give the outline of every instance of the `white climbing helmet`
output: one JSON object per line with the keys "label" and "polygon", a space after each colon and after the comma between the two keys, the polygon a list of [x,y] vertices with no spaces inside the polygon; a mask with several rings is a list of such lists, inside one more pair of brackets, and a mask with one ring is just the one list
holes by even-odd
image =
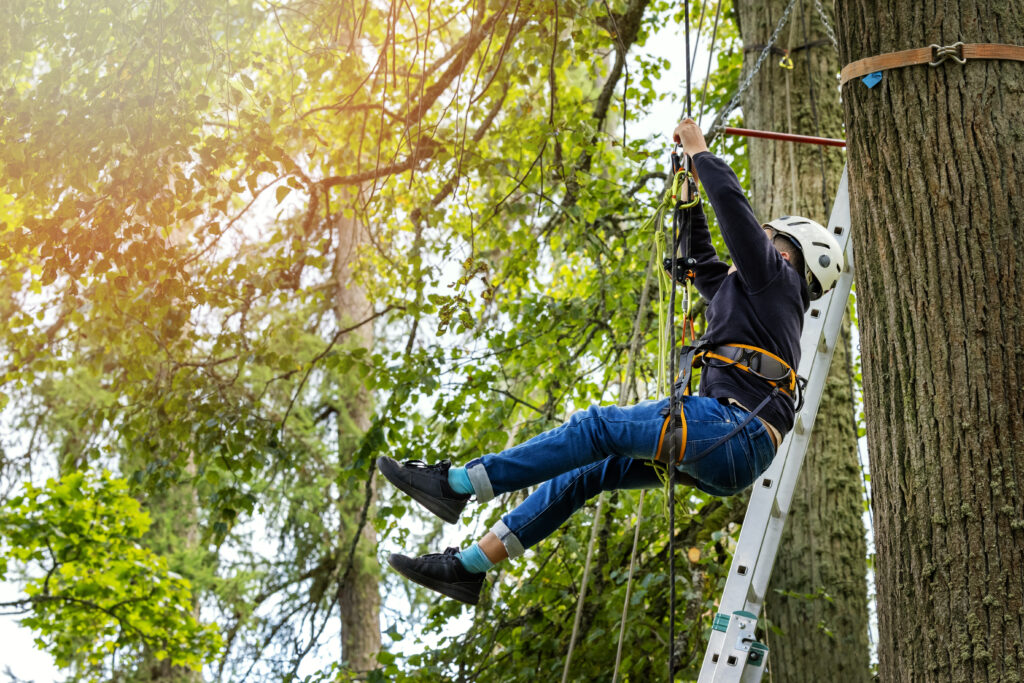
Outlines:
{"label": "white climbing helmet", "polygon": [[816,299],[835,286],[844,266],[844,257],[837,240],[824,226],[808,218],[796,216],[783,216],[764,225],[791,239],[801,250],[804,258],[805,274],[812,300]]}

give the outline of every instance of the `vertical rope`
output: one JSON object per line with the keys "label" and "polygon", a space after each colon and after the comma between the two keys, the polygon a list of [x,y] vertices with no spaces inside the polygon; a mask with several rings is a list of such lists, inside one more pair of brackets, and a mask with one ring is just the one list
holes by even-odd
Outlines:
{"label": "vertical rope", "polygon": [[[822,136],[816,101],[816,92],[811,62],[812,51],[808,46],[806,56],[806,65],[809,93],[812,115],[815,126],[814,132],[815,136]],[[830,206],[825,163],[825,152],[823,146],[818,146],[818,152],[822,186],[823,215],[828,219]],[[801,20],[804,44],[810,46],[806,17],[807,9],[801,2]]]}
{"label": "vertical rope", "polygon": [[702,89],[701,101],[697,121],[699,126],[705,111],[705,107],[707,88],[709,81],[710,71],[713,59],[716,42],[717,31],[723,0],[718,1],[709,50],[708,62],[704,81]]}
{"label": "vertical rope", "polygon": [[[601,523],[604,503],[604,491],[599,495],[587,552],[571,637],[563,669],[562,683],[567,683],[573,654],[579,633],[585,601],[586,592],[592,567],[593,554]],[[655,266],[657,249],[653,250],[648,262],[639,306],[634,321],[631,344],[628,354],[627,366],[624,375],[618,401],[620,407],[628,404],[629,388],[634,380],[636,359],[641,339],[641,328],[647,303],[652,270]],[[660,206],[653,219],[657,222],[662,210]],[[643,499],[641,495],[641,510]],[[620,636],[620,651],[622,645]]]}
{"label": "vertical rope", "polygon": [[613,672],[612,683],[617,683],[621,661],[627,617],[635,566],[643,509],[645,490],[641,489],[640,494],[634,532],[634,537],[626,590],[620,624],[620,629]]}
{"label": "vertical rope", "polygon": [[[674,463],[669,465],[669,574],[670,590],[669,613],[669,642],[668,681],[674,680],[675,640],[675,605],[676,601],[675,582],[675,496],[676,468]],[[673,223],[673,233],[672,288],[670,298],[669,326],[671,333],[670,360],[671,374],[673,384],[677,375],[676,367],[674,314],[675,310],[675,296],[677,285],[678,263],[677,244],[679,223],[677,207]],[[692,118],[690,29],[689,2],[684,2],[685,59],[686,81],[686,113],[688,118]],[[679,413],[679,400],[670,385],[670,418]],[[684,217],[687,242],[689,242],[689,229],[690,213],[686,211]],[[682,160],[683,168],[690,170],[685,149]],[[690,244],[686,244],[687,256]]]}
{"label": "vertical rope", "polygon": [[[795,153],[795,143],[791,141],[787,143],[788,149],[790,171],[791,207],[789,214],[793,216],[799,215],[798,206],[798,192]],[[794,134],[791,106],[791,76],[792,69],[785,69],[785,88],[787,123],[787,133]],[[790,25],[790,33],[787,50],[787,55],[793,43],[796,25],[794,20]]]}
{"label": "vertical rope", "polygon": [[567,683],[573,651],[580,627],[588,580],[592,565],[593,552],[601,523],[604,503],[604,493],[602,492],[598,499],[593,521],[591,536],[587,552],[581,585],[570,643],[564,665],[561,683]]}

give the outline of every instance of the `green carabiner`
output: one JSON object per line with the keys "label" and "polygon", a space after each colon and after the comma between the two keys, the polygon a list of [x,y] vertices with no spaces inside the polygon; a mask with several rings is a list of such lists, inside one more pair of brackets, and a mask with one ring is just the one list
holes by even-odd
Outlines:
{"label": "green carabiner", "polygon": [[[672,192],[672,200],[677,202],[676,208],[687,209],[696,206],[700,199],[696,184],[692,174],[688,169],[680,168],[676,173],[673,179]],[[683,182],[688,182],[692,191],[692,196],[691,200],[685,203],[678,200],[680,193],[680,176],[684,176]]]}

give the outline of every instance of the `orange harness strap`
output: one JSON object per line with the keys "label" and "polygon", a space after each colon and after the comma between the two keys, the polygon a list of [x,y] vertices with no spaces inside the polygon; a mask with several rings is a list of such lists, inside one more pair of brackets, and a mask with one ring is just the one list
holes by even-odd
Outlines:
{"label": "orange harness strap", "polygon": [[[719,345],[712,348],[720,350],[727,346],[761,354],[779,363],[787,372],[785,376],[788,380],[785,386],[780,386],[780,382],[763,376],[748,365],[736,359],[717,353],[711,349],[699,351],[692,356],[691,367],[699,367],[705,359],[712,359],[725,363],[740,370],[751,373],[763,379],[777,390],[792,397],[797,388],[797,374],[788,364],[776,355],[764,349],[746,344],[731,343]],[[683,460],[687,441],[687,424],[682,403],[680,401],[680,426],[675,433],[670,433],[669,427],[672,420],[672,414],[666,415],[660,433],[654,461],[667,465],[674,460],[677,464]],[[685,380],[685,393],[689,393],[689,381]],[[689,378],[689,368],[680,371]]]}

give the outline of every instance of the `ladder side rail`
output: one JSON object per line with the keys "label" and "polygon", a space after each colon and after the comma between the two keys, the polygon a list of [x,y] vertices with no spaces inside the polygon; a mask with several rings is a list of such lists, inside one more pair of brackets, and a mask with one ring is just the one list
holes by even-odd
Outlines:
{"label": "ladder side rail", "polygon": [[[758,614],[762,608],[784,527],[795,493],[795,486],[809,446],[813,428],[847,306],[832,305],[827,312],[826,335],[822,340],[823,348],[819,349],[819,355],[829,361],[815,367],[813,373],[808,379],[808,389],[813,381],[816,385],[814,391],[809,391],[803,414],[806,418],[806,428],[800,433],[794,433],[789,456],[785,464],[786,471],[783,475],[783,481],[792,482],[793,486],[780,486],[778,501],[783,514],[774,516],[769,521],[765,542],[754,569],[752,582],[745,605],[740,608]],[[853,280],[852,259],[852,243],[846,247],[847,268],[836,287],[836,303],[843,301],[848,303]]]}
{"label": "ladder side rail", "polygon": [[[795,439],[792,431],[784,441],[772,465],[755,483],[718,611],[727,616],[738,610],[745,610],[770,523],[774,522],[780,531],[790,503],[804,452],[795,455],[793,466],[788,466]],[[802,430],[808,438],[825,380],[812,388],[812,378],[826,377],[832,356],[819,358],[819,349],[825,338],[831,338],[833,349],[845,311],[852,280],[852,259],[848,261],[836,288],[813,306],[801,339],[800,375],[808,377],[809,385],[804,408],[798,416],[794,431]],[[835,228],[840,227],[842,232],[837,237],[849,260],[851,254],[847,172],[844,168],[829,226],[835,235]],[[724,652],[725,630],[716,627],[711,633],[700,676],[700,681],[709,681],[715,673],[715,655]],[[776,537],[774,546],[766,555],[769,565],[773,562],[778,542]],[[759,601],[753,613],[758,615],[760,608]],[[816,390],[817,394],[812,401],[809,394]],[[806,451],[805,439],[800,447]],[[833,308],[838,312],[828,315]]]}
{"label": "ladder side rail", "polygon": [[[803,410],[797,417],[794,430],[787,434],[772,465],[755,484],[731,567],[729,578],[733,583],[748,584],[751,577],[750,569],[754,566],[769,519],[772,514],[779,515],[778,496],[780,487],[794,482],[800,470],[786,476],[795,434],[806,430],[806,414],[807,400]],[[846,287],[843,293],[834,290],[812,307],[801,340],[801,361],[799,365],[800,375],[810,378],[815,377],[821,372],[826,375],[831,358],[819,358],[818,349],[826,332],[825,325],[830,319],[827,310],[838,304],[840,323],[848,301],[849,283],[840,278],[838,285]],[[849,251],[848,205],[845,172],[839,189],[830,227],[841,226],[843,231],[839,238],[844,251]],[[744,609],[746,590],[729,590],[734,587],[728,582],[718,611],[725,614]],[[815,366],[822,366],[823,370],[815,372]],[[838,335],[838,325],[833,334]]]}
{"label": "ladder side rail", "polygon": [[[784,447],[771,466],[756,482],[729,570],[726,586],[718,610],[720,614],[731,615],[738,610],[759,614],[767,581],[755,580],[764,572],[763,565],[768,564],[768,575],[776,553],[811,433],[810,429],[818,406],[829,363],[819,362],[811,369],[804,409],[798,417],[807,426],[798,433],[796,429],[788,435]],[[734,644],[727,642],[725,633],[713,630],[705,656],[700,681],[738,680],[743,668],[736,668],[736,678],[710,678],[717,666],[722,669],[721,662],[716,662],[716,654],[721,661]],[[811,396],[811,378],[821,375],[822,379],[815,398]],[[838,305],[838,297],[835,305],[831,307],[840,311],[839,324],[846,307]],[[829,354],[819,354],[820,361],[832,361]],[[848,283],[844,293],[848,300],[849,290]]]}
{"label": "ladder side rail", "polygon": [[[829,369],[828,364],[816,364],[817,376],[808,378],[809,395],[802,414],[807,428],[794,435],[777,496],[776,513],[769,518],[751,576],[741,611],[759,615],[767,592],[771,574],[794,493],[796,483],[809,443],[814,421]],[[765,670],[763,662],[756,666],[749,663],[741,656],[749,651],[747,644],[732,642],[727,638],[716,666],[713,678],[714,683],[759,683]],[[819,357],[831,360],[846,307],[829,306],[829,315],[833,322],[826,326],[829,342],[824,336],[821,341],[827,344],[826,348],[819,351]],[[847,302],[852,284],[852,266],[846,281],[837,283],[836,302],[840,301],[841,294]],[[852,245],[847,245],[846,255],[852,254]],[[811,383],[818,383],[814,392],[810,391]],[[729,665],[730,658],[735,664]]]}

